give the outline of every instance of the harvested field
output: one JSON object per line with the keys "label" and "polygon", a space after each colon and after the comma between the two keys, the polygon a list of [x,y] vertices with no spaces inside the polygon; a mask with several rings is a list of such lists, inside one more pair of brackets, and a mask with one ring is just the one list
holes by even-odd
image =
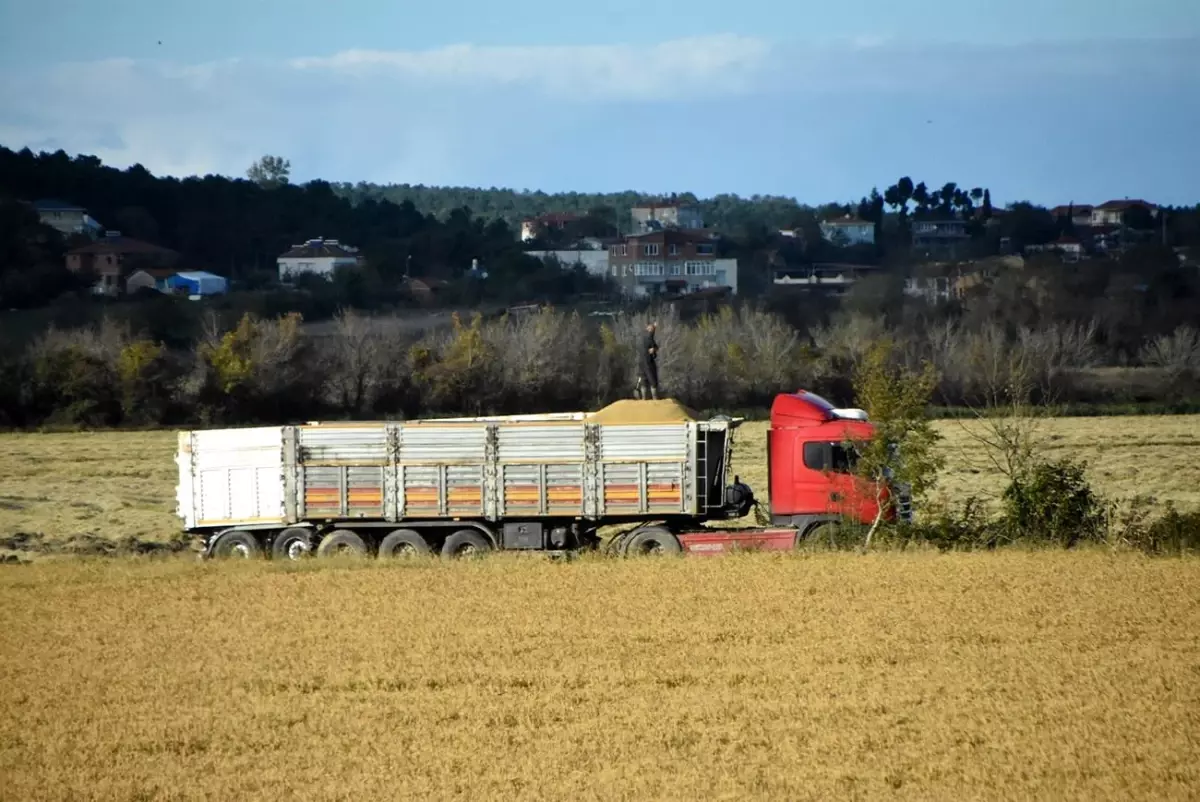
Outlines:
{"label": "harvested field", "polygon": [[745,556],[721,559],[546,562],[499,555],[477,562],[342,566],[123,560],[50,562],[0,568],[0,604],[6,613],[0,652],[0,795],[12,800],[353,799],[1080,799],[1194,799],[1200,787],[1197,734],[1200,729],[1200,562],[1086,552]]}
{"label": "harvested field", "polygon": [[[57,434],[0,434],[0,548],[29,553],[55,549],[68,540],[80,545],[75,551],[103,551],[98,541],[133,542],[129,545],[174,541],[178,534],[178,520],[174,517],[176,472],[174,457],[176,442],[174,432],[106,432]],[[1043,427],[1049,455],[1090,460],[1092,479],[1100,490],[1122,499],[1145,493],[1176,504],[1182,509],[1200,509],[1200,416],[1150,416],[1110,418],[1064,418],[1047,421]],[[995,496],[1004,488],[998,474],[986,462],[982,448],[968,436],[962,421],[939,421],[949,462],[940,486],[945,494],[960,498],[970,493]],[[765,423],[748,423],[738,430],[733,468],[766,500]],[[665,408],[667,417],[681,414],[669,400],[660,402]]]}

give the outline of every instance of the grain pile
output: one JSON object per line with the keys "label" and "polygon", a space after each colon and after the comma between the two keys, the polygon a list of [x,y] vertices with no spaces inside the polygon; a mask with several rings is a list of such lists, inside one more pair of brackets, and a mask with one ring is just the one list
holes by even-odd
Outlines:
{"label": "grain pile", "polygon": [[680,423],[697,420],[699,416],[694,412],[673,399],[653,400],[637,400],[627,399],[615,402],[594,413],[589,414],[588,419],[592,423],[620,425],[625,424],[647,424]]}

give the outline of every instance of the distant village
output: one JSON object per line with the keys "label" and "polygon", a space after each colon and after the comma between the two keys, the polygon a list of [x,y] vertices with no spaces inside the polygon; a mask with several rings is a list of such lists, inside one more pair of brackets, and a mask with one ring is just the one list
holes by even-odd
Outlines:
{"label": "distant village", "polygon": [[[523,220],[518,234],[529,255],[607,279],[620,294],[633,299],[661,295],[738,295],[740,261],[721,254],[721,233],[707,226],[697,205],[666,201],[635,206],[628,211],[631,230],[617,237],[580,237],[552,250],[536,247],[549,234],[566,230],[584,215],[555,212]],[[1064,232],[1054,241],[1014,246],[1001,236],[994,253],[979,254],[971,229],[998,227],[1008,212],[1000,208],[990,212],[986,219],[914,219],[907,221],[913,260],[923,266],[905,277],[905,293],[935,301],[955,298],[1000,266],[1018,266],[1031,254],[1050,254],[1065,262],[1115,254],[1146,237],[1143,225],[1136,231],[1127,224],[1133,214],[1142,220],[1158,218],[1159,207],[1141,199],[1120,199],[1092,205],[1062,205],[1049,210]],[[41,221],[66,235],[85,235],[89,241],[66,252],[66,267],[73,272],[88,271],[95,276],[94,293],[112,297],[149,291],[181,295],[197,299],[230,291],[228,278],[198,266],[181,265],[175,251],[108,229],[84,208],[66,201],[45,199],[32,202]],[[799,265],[777,257],[770,264],[770,285],[782,292],[796,291],[840,294],[866,276],[886,269],[870,260],[818,262]],[[362,266],[364,257],[353,244],[316,235],[277,256],[278,281],[286,286],[305,276],[332,277],[336,271]],[[881,224],[844,213],[819,220],[820,236],[847,255],[873,251]],[[415,298],[433,298],[438,281],[405,276]],[[783,244],[804,240],[802,230],[778,230],[774,236]],[[486,275],[476,262],[469,272]]]}

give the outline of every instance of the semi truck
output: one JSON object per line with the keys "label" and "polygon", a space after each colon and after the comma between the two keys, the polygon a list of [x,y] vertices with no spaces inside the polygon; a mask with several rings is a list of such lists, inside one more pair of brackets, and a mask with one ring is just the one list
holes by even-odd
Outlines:
{"label": "semi truck", "polygon": [[870,523],[883,503],[889,518],[912,516],[906,488],[884,483],[883,491],[853,474],[854,442],[871,438],[874,429],[863,410],[840,409],[812,392],[779,393],[772,404],[767,444],[769,524],[747,525],[757,504],[753,489],[731,471],[734,434],[744,419],[720,416],[700,421],[672,401],[623,401],[596,412],[368,422],[341,422],[179,432],[177,511],[186,532],[201,537],[201,558],[256,557],[288,559],[345,554],[384,559],[425,554],[453,557],[496,550],[567,552],[601,547],[604,527],[620,530],[606,545],[620,554],[665,553],[718,554],[741,548],[788,550],[820,529],[850,521]]}

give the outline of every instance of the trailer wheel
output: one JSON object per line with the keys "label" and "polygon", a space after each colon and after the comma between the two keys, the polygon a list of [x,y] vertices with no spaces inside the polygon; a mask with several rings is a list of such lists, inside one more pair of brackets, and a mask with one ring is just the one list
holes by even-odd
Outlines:
{"label": "trailer wheel", "polygon": [[682,552],[682,547],[677,538],[666,529],[658,527],[649,527],[637,531],[628,540],[622,552],[626,555],[653,555],[676,554]]}
{"label": "trailer wheel", "polygon": [[491,545],[483,535],[474,530],[464,529],[456,532],[447,537],[441,549],[441,556],[447,558],[455,558],[478,555],[491,550]]}
{"label": "trailer wheel", "polygon": [[398,529],[385,536],[381,542],[378,551],[378,559],[401,558],[408,558],[432,554],[432,550],[429,544],[418,532],[408,529]]}
{"label": "trailer wheel", "polygon": [[252,559],[259,558],[262,554],[261,546],[255,536],[249,532],[240,530],[231,530],[220,535],[211,550],[213,556],[219,558],[233,558]]}
{"label": "trailer wheel", "polygon": [[348,530],[336,530],[326,535],[321,541],[316,552],[321,557],[342,556],[365,557],[368,551],[365,541],[355,532]]}
{"label": "trailer wheel", "polygon": [[313,551],[313,534],[309,529],[298,527],[286,529],[276,536],[272,545],[272,559],[281,560],[298,560],[303,559],[311,555]]}

